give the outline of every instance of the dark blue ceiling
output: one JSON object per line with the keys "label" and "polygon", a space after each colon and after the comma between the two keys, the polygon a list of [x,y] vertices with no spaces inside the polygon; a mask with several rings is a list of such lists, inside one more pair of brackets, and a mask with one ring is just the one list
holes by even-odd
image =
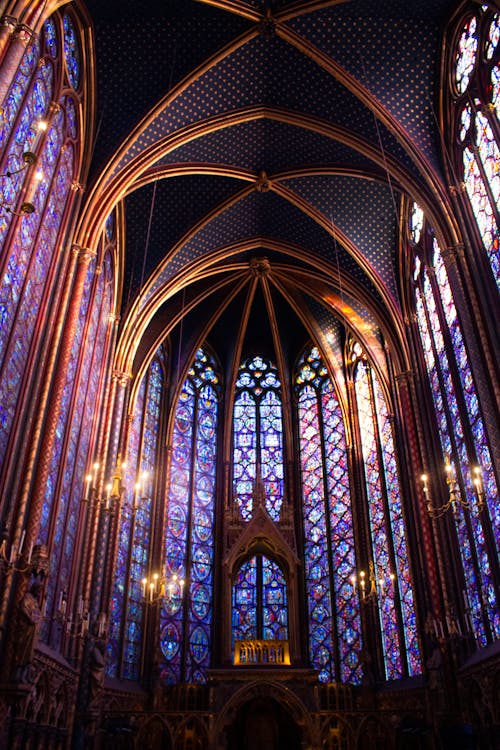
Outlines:
{"label": "dark blue ceiling", "polygon": [[94,24],[97,60],[97,89],[98,135],[91,174],[95,176],[133,127],[150,108],[192,70],[221,47],[250,26],[249,22],[236,16],[190,0],[169,0],[144,4],[128,0],[86,0]]}
{"label": "dark blue ceiling", "polygon": [[220,163],[247,170],[257,175],[262,169],[270,175],[279,172],[309,167],[319,168],[336,165],[372,169],[374,165],[360,152],[318,133],[290,124],[267,119],[259,119],[246,122],[204,135],[197,139],[175,149],[159,160],[158,164],[180,164],[190,162]]}
{"label": "dark blue ceiling", "polygon": [[[325,284],[339,292],[339,268],[357,290],[351,303],[372,331],[376,323],[364,304],[367,294],[390,317],[399,306],[398,260],[401,195],[404,183],[412,197],[423,187],[431,171],[436,182],[443,178],[436,119],[442,33],[457,4],[452,0],[347,0],[320,8],[286,0],[241,0],[224,8],[195,0],[158,0],[142,5],[130,0],[87,0],[94,24],[96,45],[98,132],[89,181],[98,180],[107,162],[146,114],[156,108],[155,114],[105,179],[108,187],[123,167],[155,146],[157,171],[164,166],[167,177],[144,187],[139,174],[138,189],[131,185],[125,201],[126,241],[123,309],[128,308],[155,268],[164,267],[150,294],[193,262],[233,243],[259,238],[254,255],[265,254],[269,240],[298,246],[305,255],[301,261],[283,251],[291,273],[326,262]],[[318,212],[356,247],[359,263],[311,217],[276,192],[285,187],[290,198]],[[335,318],[312,300],[308,303],[325,335],[335,330]],[[264,170],[273,180],[273,189],[260,193],[248,182]],[[272,19],[266,25],[246,18],[238,11],[246,7]],[[244,189],[251,191],[211,218],[212,211]],[[199,173],[222,168],[234,171],[235,177]],[[388,173],[392,162],[396,165],[403,182]],[[172,177],[176,165],[191,174]],[[179,135],[189,128],[194,131],[180,142]],[[157,106],[170,93],[168,106]],[[217,119],[217,129],[211,129],[208,121]],[[189,239],[174,250],[183,236]]]}

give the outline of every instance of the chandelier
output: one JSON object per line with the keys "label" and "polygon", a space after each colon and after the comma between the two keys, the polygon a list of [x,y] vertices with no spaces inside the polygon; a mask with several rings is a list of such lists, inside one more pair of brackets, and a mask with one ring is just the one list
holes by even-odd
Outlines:
{"label": "chandelier", "polygon": [[485,501],[485,495],[481,467],[476,465],[470,468],[471,478],[476,502],[474,503],[463,498],[457,479],[454,467],[450,460],[450,456],[446,455],[444,465],[445,478],[448,492],[448,499],[440,506],[434,506],[429,487],[428,478],[428,474],[422,474],[421,477],[426,504],[427,513],[433,518],[438,518],[442,516],[451,508],[453,514],[457,514],[460,509],[479,513],[484,509]]}
{"label": "chandelier", "polygon": [[354,574],[350,577],[350,581],[353,586],[359,590],[360,598],[362,602],[366,603],[375,602],[384,598],[388,590],[394,585],[395,577],[395,573],[389,573],[386,578],[380,577],[378,580],[375,575],[374,564],[370,559],[368,577],[363,569],[359,573]]}
{"label": "chandelier", "polygon": [[185,582],[184,578],[180,578],[176,573],[169,577],[161,577],[159,573],[154,573],[150,578],[144,577],[141,582],[143,603],[150,605],[160,603],[163,605],[168,602],[180,602],[183,597]]}

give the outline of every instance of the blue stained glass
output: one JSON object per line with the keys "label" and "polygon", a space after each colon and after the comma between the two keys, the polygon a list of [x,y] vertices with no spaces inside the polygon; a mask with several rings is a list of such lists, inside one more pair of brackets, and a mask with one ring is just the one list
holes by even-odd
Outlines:
{"label": "blue stained glass", "polygon": [[106,220],[105,225],[105,234],[107,242],[112,242],[114,238],[115,234],[115,226],[114,215],[115,214],[111,213]]}
{"label": "blue stained glass", "polygon": [[[8,325],[4,326],[0,334],[0,366],[1,420],[3,428],[0,434],[0,462],[4,457],[21,385],[21,376],[25,371],[34,334],[36,330],[35,322],[50,276],[51,263],[57,263],[57,258],[53,258],[63,210],[68,199],[72,174],[73,150],[69,147],[64,153],[58,166],[50,161],[46,147],[41,158],[44,171],[44,177],[35,191],[32,199],[37,211],[22,220],[30,227],[25,236],[19,227],[13,238],[8,267],[12,269],[12,278],[17,278],[15,283],[6,284],[4,279],[0,291],[0,303],[10,307]],[[59,112],[54,120],[51,132],[52,141],[61,145],[63,120]],[[35,253],[31,252],[33,243],[40,226]],[[50,195],[48,189],[52,184]]]}
{"label": "blue stained glass", "polygon": [[[455,52],[455,72],[457,87],[460,94],[468,93],[466,105],[462,96],[456,102],[456,124],[462,144],[461,167],[463,179],[470,203],[496,284],[500,290],[500,228],[498,224],[498,207],[500,195],[500,154],[494,131],[498,120],[499,104],[498,98],[499,66],[495,59],[499,36],[499,15],[491,16],[482,14],[473,16],[463,25]],[[484,55],[478,54],[479,38],[485,38]]]}
{"label": "blue stained glass", "polygon": [[[360,682],[361,676],[358,654],[361,648],[361,629],[358,596],[349,579],[356,568],[344,427],[339,403],[318,349],[314,347],[300,358],[295,379],[298,401],[302,479],[305,557],[305,574],[308,599],[310,657],[312,666],[318,668],[320,681]],[[339,670],[335,665],[335,651],[339,658]]]}
{"label": "blue stained glass", "polygon": [[273,561],[263,557],[262,562],[262,635],[265,640],[286,640],[288,636],[288,608],[286,579],[280,567]]}
{"label": "blue stained glass", "polygon": [[235,401],[233,416],[233,493],[235,501],[238,505],[243,519],[247,522],[252,516],[252,498],[258,463],[264,485],[266,509],[273,520],[279,520],[283,496],[283,448],[281,399],[279,393],[280,385],[275,366],[259,357],[255,357],[240,367],[236,383],[237,395]]}
{"label": "blue stained glass", "polygon": [[[158,441],[158,434],[163,377],[160,362],[155,358],[140,385],[129,436],[125,485],[130,490],[124,499],[119,536],[120,540],[112,599],[112,617],[110,625],[108,674],[136,680],[139,676],[142,645],[142,633],[143,613],[141,581],[148,573],[153,478]],[[136,486],[138,477],[142,477],[142,491],[137,493]],[[121,665],[118,657],[122,645],[124,650],[124,659]]]}
{"label": "blue stained glass", "polygon": [[68,77],[73,88],[77,89],[79,84],[80,70],[80,56],[78,43],[73,22],[69,15],[65,14],[63,19],[64,31],[64,50]]}
{"label": "blue stained glass", "polygon": [[34,73],[39,56],[39,50],[38,41],[34,40],[26,49],[17,72],[2,104],[3,108],[3,115],[0,121],[0,147],[3,151],[7,139],[10,133],[16,116],[20,108],[24,96],[28,88],[31,77]]}
{"label": "blue stained glass", "polygon": [[[486,492],[488,513],[480,515],[471,513],[468,521],[461,506],[454,517],[467,587],[469,605],[477,639],[481,645],[487,644],[483,625],[481,600],[492,603],[485,607],[492,631],[497,637],[500,633],[500,618],[496,604],[490,563],[483,525],[492,526],[498,550],[500,513],[493,499],[497,492],[496,482],[491,467],[491,459],[463,339],[446,271],[437,242],[433,240],[433,244],[436,278],[446,321],[453,346],[454,354],[460,363],[458,373],[463,394],[466,404],[469,423],[474,438],[477,461],[481,464]],[[431,280],[427,272],[423,276],[424,296],[418,288],[416,294],[416,310],[429,380],[431,384],[443,455],[457,455],[459,462],[458,470],[462,477],[466,501],[475,507],[476,499],[469,468],[470,463],[464,432],[464,427],[451,371]],[[474,548],[479,564],[480,581],[477,580],[474,558]],[[450,431],[454,436],[454,445],[450,439]]]}
{"label": "blue stained glass", "polygon": [[[405,537],[405,531],[401,511],[399,484],[395,461],[393,436],[385,401],[376,375],[365,362],[361,360],[356,364],[355,377],[355,387],[367,492],[375,581],[384,580],[384,596],[379,598],[378,607],[386,673],[388,680],[403,676],[402,647],[401,636],[398,623],[398,604],[397,587],[400,593],[402,623],[410,674],[421,672],[421,665],[412,604],[413,598]],[[386,526],[386,515],[388,509],[392,529]],[[391,556],[395,559],[396,571],[391,571]],[[395,576],[394,581],[388,576],[392,572]],[[385,496],[384,485],[389,496]]]}
{"label": "blue stained glass", "polygon": [[419,674],[421,670],[421,664],[415,618],[415,604],[410,575],[409,560],[400,496],[399,481],[397,473],[393,436],[386,403],[378,381],[375,377],[373,383],[376,404],[379,432],[383,447],[382,453],[388,497],[388,503],[397,578],[400,594],[403,619],[403,631],[405,639],[409,671],[410,675]]}
{"label": "blue stained glass", "polygon": [[[25,181],[28,177],[28,170],[18,171],[22,152],[33,150],[37,133],[36,122],[47,114],[49,104],[53,95],[53,70],[52,65],[47,63],[40,68],[33,79],[33,83],[26,96],[18,121],[16,129],[6,147],[2,167],[3,172],[11,171],[13,173],[8,179],[2,181],[2,191],[6,202],[15,206]],[[5,120],[0,139],[6,141],[20,103],[20,99],[8,107],[3,119],[10,120],[8,128]],[[2,248],[13,217],[11,212],[1,211],[0,216],[0,251]],[[47,190],[50,181],[38,186],[38,192],[41,199],[39,203],[44,204],[45,196],[41,196],[43,189]],[[21,227],[25,224],[27,216],[21,223]],[[15,277],[20,275],[22,268]]]}
{"label": "blue stained glass", "polygon": [[255,639],[258,637],[257,628],[257,559],[254,557],[242,564],[237,576],[237,578],[233,586],[232,624],[233,644],[235,640]]}
{"label": "blue stained glass", "polygon": [[45,39],[47,47],[52,57],[57,57],[57,35],[55,25],[53,20],[50,18],[45,22],[44,27]]}
{"label": "blue stained glass", "polygon": [[71,98],[67,97],[64,102],[65,106],[67,126],[68,134],[74,139],[76,138],[78,130],[77,123],[77,116],[74,102]]}
{"label": "blue stained glass", "polygon": [[[322,466],[320,455],[321,442],[318,407],[316,395],[311,386],[307,385],[301,389],[299,397],[300,448],[301,454],[304,527],[304,551],[305,573],[308,597],[310,655],[312,666],[320,670],[319,679],[325,683],[335,680],[333,657],[334,649],[332,635],[333,626],[332,617],[332,603],[330,587],[330,562],[328,556],[328,543],[326,529],[325,499]],[[322,658],[325,652],[330,656],[326,661]],[[312,454],[315,460],[311,463]],[[326,620],[327,628],[323,627]]]}
{"label": "blue stained glass", "polygon": [[213,595],[214,511],[216,464],[216,433],[219,394],[215,364],[201,348],[197,353],[181,392],[175,413],[172,437],[172,457],[168,495],[167,531],[165,541],[167,578],[174,574],[189,581],[182,598],[174,597],[166,601],[161,611],[161,629],[160,646],[166,661],[161,666],[161,676],[166,683],[191,682],[204,682],[210,665],[212,604]]}

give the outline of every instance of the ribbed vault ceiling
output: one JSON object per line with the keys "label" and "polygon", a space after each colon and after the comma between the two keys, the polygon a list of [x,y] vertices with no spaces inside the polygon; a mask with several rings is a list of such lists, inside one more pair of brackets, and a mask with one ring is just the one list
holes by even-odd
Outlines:
{"label": "ribbed vault ceiling", "polygon": [[[273,326],[279,326],[285,360],[291,364],[300,346],[312,335],[335,362],[348,329],[356,333],[379,359],[380,346],[387,341],[403,367],[403,353],[398,342],[401,323],[399,232],[402,195],[417,199],[432,212],[443,187],[436,114],[442,28],[456,5],[448,0],[353,0],[337,1],[177,0],[138,7],[138,3],[89,0],[88,5],[95,24],[98,82],[98,138],[91,171],[88,213],[97,215],[100,203],[111,209],[113,194],[123,200],[126,224],[121,358],[136,370],[166,333],[172,336],[184,310],[183,343],[196,346],[205,335],[229,368],[239,339],[246,351],[259,348],[273,356]],[[243,333],[240,324],[247,303],[248,325]],[[256,272],[256,260],[266,258],[265,271]],[[196,300],[196,309],[188,312],[186,300]]]}

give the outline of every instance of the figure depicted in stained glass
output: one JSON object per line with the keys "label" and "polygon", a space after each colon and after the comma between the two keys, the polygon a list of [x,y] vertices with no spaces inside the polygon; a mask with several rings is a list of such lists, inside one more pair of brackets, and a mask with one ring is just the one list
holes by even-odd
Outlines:
{"label": "figure depicted in stained glass", "polygon": [[281,385],[274,365],[258,356],[240,366],[236,387],[233,424],[233,492],[235,500],[239,505],[243,520],[249,520],[252,516],[252,494],[258,462],[261,467],[267,510],[273,520],[279,520],[283,497],[283,440],[282,413],[280,389]]}
{"label": "figure depicted in stained glass", "polygon": [[300,358],[295,383],[298,401],[299,435],[300,440],[306,589],[308,598],[310,659],[313,666],[319,670],[321,681],[359,682],[361,675],[359,656],[362,641],[358,595],[349,579],[356,565],[348,464],[343,418],[333,384],[317,348],[313,348]]}
{"label": "figure depicted in stained glass", "polygon": [[[420,253],[433,273],[423,266],[414,277],[415,283],[414,292],[418,326],[435,412],[443,458],[448,457],[456,480],[454,486],[462,502],[457,502],[453,516],[466,584],[468,616],[472,619],[475,637],[481,645],[486,645],[489,632],[494,638],[499,636],[500,621],[492,576],[492,556],[500,552],[500,512],[496,500],[498,490],[493,470],[489,445],[474,381],[448,276],[437,241],[427,226],[420,244]],[[470,467],[480,465],[487,507],[485,511],[478,513],[478,499]],[[491,549],[488,539],[492,539],[497,551]]]}
{"label": "figure depicted in stained glass", "polygon": [[451,72],[451,85],[453,101],[453,113],[457,138],[457,165],[461,173],[470,205],[496,284],[500,289],[500,156],[499,89],[500,63],[499,58],[500,14],[493,12],[485,5],[474,9],[474,13],[462,20],[454,53],[454,65]]}
{"label": "figure depicted in stained glass", "polygon": [[205,682],[211,655],[211,629],[213,605],[214,517],[219,380],[214,361],[204,350],[199,349],[182,388],[175,412],[172,434],[172,456],[168,496],[167,528],[165,542],[166,563],[165,568],[166,579],[188,580],[189,584],[183,589],[166,598],[162,607],[160,627],[160,645],[164,659],[161,668],[161,680],[170,684],[181,682]]}

